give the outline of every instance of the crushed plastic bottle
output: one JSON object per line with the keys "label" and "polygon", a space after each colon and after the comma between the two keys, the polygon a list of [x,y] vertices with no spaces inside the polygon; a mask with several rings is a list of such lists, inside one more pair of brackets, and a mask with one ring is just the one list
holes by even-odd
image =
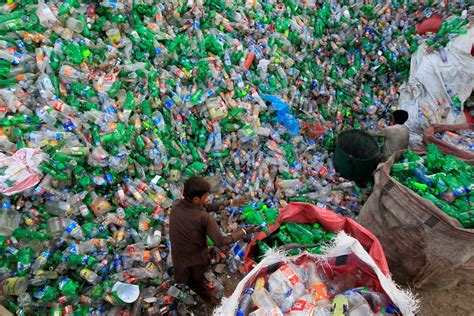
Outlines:
{"label": "crushed plastic bottle", "polygon": [[[15,278],[19,266],[27,292],[5,297],[5,304],[12,312],[45,314],[60,310],[81,314],[126,313],[131,305],[121,306],[112,292],[114,282],[140,283],[140,297],[133,307],[139,315],[176,312],[173,296],[154,296],[162,285],[168,291],[171,277],[167,215],[173,199],[180,198],[183,179],[192,175],[204,175],[212,179],[215,198],[248,196],[254,201],[272,202],[268,209],[284,206],[289,200],[313,202],[345,215],[355,216],[370,191],[337,176],[332,165],[331,154],[337,132],[349,128],[375,127],[381,119],[388,120],[390,109],[396,107],[398,86],[408,75],[411,54],[421,41],[435,37],[415,35],[415,23],[436,11],[460,17],[448,21],[442,39],[462,32],[467,17],[462,3],[452,2],[445,6],[418,1],[381,3],[304,1],[275,3],[270,1],[136,1],[106,0],[94,2],[25,0],[8,2],[0,7],[0,149],[8,155],[24,148],[39,148],[46,156],[37,169],[41,177],[39,183],[14,195],[1,197],[1,281]],[[9,189],[16,181],[3,175],[4,165],[0,169],[0,190]],[[57,285],[60,280],[69,287],[65,294]],[[20,252],[22,248],[33,249],[33,254]],[[70,284],[78,284],[77,295],[70,295],[75,287]],[[238,261],[241,255],[233,255],[232,261]]]}

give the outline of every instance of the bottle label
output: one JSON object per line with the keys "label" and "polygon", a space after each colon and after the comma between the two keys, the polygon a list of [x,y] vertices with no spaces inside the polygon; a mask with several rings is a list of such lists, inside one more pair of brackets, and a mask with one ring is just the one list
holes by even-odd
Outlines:
{"label": "bottle label", "polygon": [[88,278],[93,272],[91,270],[87,269],[82,269],[80,272],[80,276],[86,280],[88,280]]}
{"label": "bottle label", "polygon": [[150,261],[151,255],[151,251],[143,251],[143,260],[146,262]]}
{"label": "bottle label", "polygon": [[88,208],[85,204],[84,204],[79,207],[80,212],[83,217],[87,217],[90,213],[89,209]]}
{"label": "bottle label", "polygon": [[125,210],[122,208],[120,207],[116,209],[116,213],[118,217],[122,219],[126,217]]}
{"label": "bottle label", "polygon": [[45,293],[49,286],[46,286],[44,287],[37,292],[35,293],[34,297],[39,300],[41,300],[41,299],[45,294]]}
{"label": "bottle label", "polygon": [[75,125],[71,119],[68,119],[67,121],[62,124],[65,130],[70,131],[74,130],[76,126]]}
{"label": "bottle label", "polygon": [[125,235],[125,231],[123,229],[119,231],[118,232],[116,237],[117,241],[120,241],[124,239]]}
{"label": "bottle label", "polygon": [[318,176],[321,177],[325,176],[328,172],[328,169],[327,168],[323,166],[318,172]]}
{"label": "bottle label", "polygon": [[7,255],[15,255],[17,254],[19,250],[14,247],[8,247],[6,250]]}
{"label": "bottle label", "polygon": [[78,254],[78,248],[76,244],[72,245],[71,244],[68,248],[69,253],[74,254]]}
{"label": "bottle label", "polygon": [[67,282],[71,280],[70,279],[66,277],[62,277],[64,278],[61,278],[58,284],[58,288],[61,292],[62,291]]}
{"label": "bottle label", "polygon": [[304,311],[308,313],[308,315],[312,315],[312,313],[310,312],[315,306],[312,304],[306,301],[300,299],[296,301],[291,310],[292,311],[300,311],[300,312]]}
{"label": "bottle label", "polygon": [[73,75],[74,73],[74,68],[73,68],[70,66],[67,65],[63,67],[63,71],[65,76],[69,77]]}
{"label": "bottle label", "polygon": [[148,221],[141,221],[139,224],[139,231],[147,231],[149,229],[150,225]]}
{"label": "bottle label", "polygon": [[323,300],[328,300],[329,298],[328,294],[327,296],[327,291],[326,286],[322,283],[318,283],[311,285],[308,289],[308,290],[313,296],[313,297],[316,301]]}
{"label": "bottle label", "polygon": [[301,281],[294,271],[287,265],[286,264],[279,268],[279,269],[283,274],[286,278],[289,283],[294,286],[295,285],[298,283],[301,283]]}
{"label": "bottle label", "polygon": [[65,137],[66,133],[64,132],[56,132],[55,135],[55,139],[58,140],[59,140]]}
{"label": "bottle label", "polygon": [[32,265],[28,263],[26,264],[19,262],[17,264],[17,269],[20,271],[24,271],[28,269],[28,268]]}
{"label": "bottle label", "polygon": [[146,183],[142,182],[137,185],[138,190],[142,192],[146,190],[148,187],[148,185]]}
{"label": "bottle label", "polygon": [[3,286],[3,294],[10,295],[17,295],[22,294],[19,292],[23,289],[19,288],[19,282],[23,281],[24,279],[25,278],[17,277],[13,277],[5,280]]}
{"label": "bottle label", "polygon": [[132,194],[135,199],[135,200],[139,201],[143,200],[143,198],[140,194],[139,192],[135,192]]}
{"label": "bottle label", "polygon": [[102,248],[103,243],[103,239],[99,238],[93,238],[95,239],[91,239],[92,243],[95,248]]}
{"label": "bottle label", "polygon": [[61,112],[62,112],[63,109],[65,104],[63,101],[59,100],[53,103],[53,108],[58,111]]}
{"label": "bottle label", "polygon": [[97,217],[110,210],[110,205],[108,201],[103,198],[100,199],[100,200],[92,204],[91,203],[91,208],[92,208],[94,213]]}
{"label": "bottle label", "polygon": [[78,227],[78,224],[74,221],[72,221],[66,228],[66,232],[69,234],[71,234],[72,231]]}
{"label": "bottle label", "polygon": [[157,249],[154,253],[153,251],[152,257],[153,255],[153,261],[156,263],[161,262],[161,260],[162,260],[160,251]]}
{"label": "bottle label", "polygon": [[71,155],[84,156],[86,153],[86,147],[71,147],[69,152]]}
{"label": "bottle label", "polygon": [[85,254],[82,260],[83,264],[87,266],[89,263],[89,261],[90,257],[86,255]]}
{"label": "bottle label", "polygon": [[51,253],[49,252],[51,251],[46,251],[42,252],[42,253],[40,257],[47,259],[49,258]]}

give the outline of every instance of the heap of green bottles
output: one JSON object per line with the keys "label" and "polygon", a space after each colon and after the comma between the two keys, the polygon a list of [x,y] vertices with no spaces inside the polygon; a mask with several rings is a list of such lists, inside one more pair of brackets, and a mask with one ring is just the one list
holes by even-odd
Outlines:
{"label": "heap of green bottles", "polygon": [[412,151],[408,150],[404,155],[401,161],[392,165],[391,174],[394,179],[406,186],[424,198],[431,201],[444,212],[448,215],[458,220],[464,228],[474,228],[474,167],[451,155],[443,155],[434,144],[430,144],[427,148],[426,156],[421,157]]}
{"label": "heap of green bottles", "polygon": [[289,255],[297,255],[305,248],[310,252],[318,254],[322,254],[323,253],[327,243],[335,238],[336,234],[326,231],[322,226],[317,223],[310,225],[291,222],[287,222],[280,226],[279,229],[268,237],[262,240],[257,240],[257,250],[255,253],[254,258],[257,263],[270,248],[277,248],[285,245],[296,244],[309,247],[298,247],[294,248],[289,251]]}

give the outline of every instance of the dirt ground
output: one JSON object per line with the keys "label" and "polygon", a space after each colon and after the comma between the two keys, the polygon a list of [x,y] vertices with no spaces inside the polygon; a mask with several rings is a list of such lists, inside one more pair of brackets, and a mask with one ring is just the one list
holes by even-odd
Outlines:
{"label": "dirt ground", "polygon": [[434,291],[418,290],[417,292],[420,297],[420,316],[455,316],[459,315],[466,316],[474,316],[474,284],[462,284],[453,289],[438,291]]}
{"label": "dirt ground", "polygon": [[235,274],[227,273],[221,276],[221,280],[225,289],[225,293],[226,297],[231,295],[238,284],[243,277],[243,276],[237,273]]}
{"label": "dirt ground", "polygon": [[[474,316],[474,284],[462,284],[453,289],[437,291],[420,290],[414,291],[419,295],[420,301],[420,313],[416,316]],[[226,290],[226,295],[231,295],[241,278],[239,274],[233,275],[229,273],[220,277]]]}

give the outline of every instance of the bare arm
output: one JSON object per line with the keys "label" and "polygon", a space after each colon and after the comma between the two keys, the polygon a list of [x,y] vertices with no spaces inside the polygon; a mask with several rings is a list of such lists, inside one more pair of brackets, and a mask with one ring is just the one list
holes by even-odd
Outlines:
{"label": "bare arm", "polygon": [[213,203],[205,204],[204,206],[208,212],[213,212],[217,211],[221,208],[229,206],[235,206],[240,207],[248,203],[248,199],[247,197],[243,197],[241,198],[228,200],[228,201]]}
{"label": "bare arm", "polygon": [[205,204],[204,206],[208,212],[214,212],[219,211],[219,209],[230,205],[230,201],[223,201],[225,202],[221,202],[209,203]]}
{"label": "bare arm", "polygon": [[367,130],[367,134],[371,136],[373,136],[384,137],[385,135],[383,128],[382,130]]}
{"label": "bare arm", "polygon": [[243,230],[239,230],[233,233],[232,235],[224,236],[221,232],[215,220],[212,216],[208,216],[207,218],[206,233],[211,239],[218,248],[231,244],[236,241],[242,238],[245,234]]}

